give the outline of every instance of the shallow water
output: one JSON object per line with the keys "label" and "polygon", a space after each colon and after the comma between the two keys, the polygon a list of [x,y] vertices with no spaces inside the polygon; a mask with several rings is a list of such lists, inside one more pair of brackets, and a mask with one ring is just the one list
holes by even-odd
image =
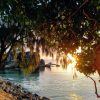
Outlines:
{"label": "shallow water", "polygon": [[[65,70],[60,67],[59,68],[55,67],[50,68],[52,69],[45,68],[45,71],[33,74],[27,76],[18,71],[8,70],[3,73],[4,72],[0,72],[0,76],[7,78],[13,82],[21,84],[23,87],[34,93],[36,93],[42,96],[45,96],[51,98],[51,100],[95,100],[99,100],[100,98],[98,99],[97,98],[95,94],[94,85],[93,86],[93,81],[82,74],[81,74],[78,72],[76,72],[77,76],[74,80],[71,71],[69,74],[65,68]],[[98,88],[98,93],[100,93],[100,83],[98,81],[100,77],[99,78],[98,74],[97,74],[90,76],[92,77],[96,80]]]}

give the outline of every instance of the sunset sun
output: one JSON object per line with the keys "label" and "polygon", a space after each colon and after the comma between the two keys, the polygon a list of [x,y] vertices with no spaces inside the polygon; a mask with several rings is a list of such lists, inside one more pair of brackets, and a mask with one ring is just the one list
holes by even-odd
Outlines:
{"label": "sunset sun", "polygon": [[69,62],[69,64],[67,66],[67,72],[69,73],[73,73],[73,69],[75,68],[77,62],[75,58],[76,57],[71,56],[73,55],[69,53],[67,54],[67,58]]}

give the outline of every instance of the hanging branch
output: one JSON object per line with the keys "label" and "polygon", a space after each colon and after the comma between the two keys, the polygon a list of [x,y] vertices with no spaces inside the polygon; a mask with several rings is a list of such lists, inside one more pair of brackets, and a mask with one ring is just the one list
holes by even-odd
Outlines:
{"label": "hanging branch", "polygon": [[72,13],[70,17],[69,15],[69,19],[70,21],[71,17],[73,17],[84,5],[89,2],[89,0],[85,0],[81,6],[73,13]]}
{"label": "hanging branch", "polygon": [[[68,21],[70,25],[72,22],[71,18],[80,10],[83,6],[89,2],[89,0],[85,0],[81,6],[73,13],[69,16]],[[76,34],[71,28],[70,30],[75,37],[76,39]]]}
{"label": "hanging branch", "polygon": [[99,97],[100,99],[100,95],[98,93],[96,81],[91,77],[87,75],[86,76],[91,79],[94,83],[95,89],[95,93],[98,99]]}
{"label": "hanging branch", "polygon": [[5,48],[5,50],[10,47],[10,46],[12,43],[13,41],[14,43],[19,40],[16,39],[21,35],[21,32],[23,28],[22,26],[21,28],[14,38],[12,40]]}
{"label": "hanging branch", "polygon": [[97,21],[89,16],[83,8],[83,13],[87,18],[89,20],[94,22],[94,30],[95,30],[97,23]]}

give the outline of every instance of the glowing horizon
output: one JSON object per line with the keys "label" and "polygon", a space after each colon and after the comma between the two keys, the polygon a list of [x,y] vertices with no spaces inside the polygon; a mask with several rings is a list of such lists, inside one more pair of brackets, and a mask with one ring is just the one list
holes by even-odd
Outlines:
{"label": "glowing horizon", "polygon": [[73,54],[68,53],[67,55],[67,59],[71,61],[72,62],[68,64],[67,67],[67,72],[69,73],[73,73],[74,68],[75,68],[77,62],[76,59],[71,55]]}

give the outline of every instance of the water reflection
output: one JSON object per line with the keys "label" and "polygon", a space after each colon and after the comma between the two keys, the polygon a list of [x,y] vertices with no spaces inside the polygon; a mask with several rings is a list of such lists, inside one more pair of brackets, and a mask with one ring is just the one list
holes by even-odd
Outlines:
{"label": "water reflection", "polygon": [[[62,68],[63,67],[51,67],[51,70],[50,70],[47,68],[45,68],[45,70],[41,72],[35,73],[31,73],[31,74],[27,76],[25,75],[21,72],[13,70],[9,70],[5,71],[5,73],[0,72],[0,75],[11,80],[13,82],[21,84],[23,87],[34,93],[36,93],[42,96],[46,96],[50,98],[52,99],[50,100],[87,100],[89,97],[89,100],[96,100],[96,97],[94,91],[94,85],[90,79],[86,77],[82,74],[78,72],[77,73],[78,76],[76,80],[73,80],[72,73],[67,73],[67,70]],[[98,91],[100,94],[100,85],[97,81],[99,77],[96,73],[94,76],[92,74],[93,80],[94,78],[97,83]]]}
{"label": "water reflection", "polygon": [[[25,67],[20,70],[9,70],[1,71],[0,74],[2,76],[9,79],[14,82],[17,83],[21,84],[23,87],[34,93],[36,93],[42,96],[45,96],[51,98],[51,100],[87,100],[89,97],[89,100],[96,100],[97,98],[95,94],[95,91],[96,89],[94,84],[96,84],[97,88],[96,94],[98,92],[99,95],[100,91],[100,84],[98,80],[100,79],[100,77],[97,72],[95,75],[96,70],[99,72],[100,72],[97,68],[100,68],[96,66],[95,71],[93,66],[93,70],[91,66],[82,65],[77,65],[76,63],[76,59],[71,55],[69,55],[67,59],[68,60],[72,60],[67,63],[67,67],[65,68],[61,67],[57,67],[53,66],[47,67],[40,66],[39,69],[36,70],[34,74],[33,70],[33,66],[31,66]],[[82,63],[81,62],[84,60],[87,55],[86,55],[83,57],[83,55],[79,55],[82,56],[84,59],[80,59],[80,63],[79,64],[84,64],[84,62]],[[49,62],[53,62],[52,60],[50,61],[49,59]],[[94,79],[95,81],[97,83],[94,83]],[[89,76],[90,78],[86,77]],[[93,80],[89,79],[92,78]],[[94,75],[91,74],[94,73]]]}
{"label": "water reflection", "polygon": [[74,93],[70,93],[71,100],[83,100],[82,97]]}

